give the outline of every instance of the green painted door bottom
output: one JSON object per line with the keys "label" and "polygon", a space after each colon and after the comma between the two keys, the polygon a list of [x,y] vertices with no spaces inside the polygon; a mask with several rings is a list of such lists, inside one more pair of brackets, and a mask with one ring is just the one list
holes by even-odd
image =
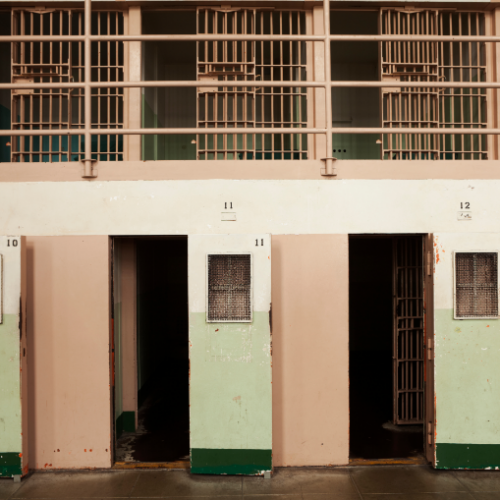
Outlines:
{"label": "green painted door bottom", "polygon": [[129,411],[123,411],[116,421],[116,440],[125,432],[129,432],[134,433],[136,429],[135,428],[135,412]]}
{"label": "green painted door bottom", "polygon": [[464,444],[436,443],[436,468],[441,469],[500,469],[500,444]]}
{"label": "green painted door bottom", "polygon": [[191,450],[191,472],[196,474],[253,475],[261,474],[272,469],[272,450],[244,449],[202,449],[196,448]]}
{"label": "green painted door bottom", "polygon": [[8,452],[4,453],[0,452],[0,477],[11,477],[15,475],[22,475],[21,453],[12,452]]}

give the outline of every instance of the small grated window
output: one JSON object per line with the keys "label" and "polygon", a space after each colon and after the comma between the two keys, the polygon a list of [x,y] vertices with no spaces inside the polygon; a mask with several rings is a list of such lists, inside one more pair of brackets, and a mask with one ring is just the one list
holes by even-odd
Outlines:
{"label": "small grated window", "polygon": [[496,252],[460,253],[456,252],[455,256],[456,278],[455,318],[473,318],[498,317],[498,255]]}
{"label": "small grated window", "polygon": [[208,308],[207,321],[214,322],[243,322],[252,320],[251,295],[251,254],[222,254],[220,255],[208,255]]}

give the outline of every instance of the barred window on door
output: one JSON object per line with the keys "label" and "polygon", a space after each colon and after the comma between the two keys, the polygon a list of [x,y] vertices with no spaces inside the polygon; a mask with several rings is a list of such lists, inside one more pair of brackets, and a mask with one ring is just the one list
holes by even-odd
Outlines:
{"label": "barred window on door", "polygon": [[223,254],[215,255],[211,254],[207,259],[208,270],[207,291],[207,322],[250,322],[252,318],[251,287],[252,283],[251,254]]}
{"label": "barred window on door", "polygon": [[455,318],[494,318],[498,317],[498,252],[457,252],[455,255]]}

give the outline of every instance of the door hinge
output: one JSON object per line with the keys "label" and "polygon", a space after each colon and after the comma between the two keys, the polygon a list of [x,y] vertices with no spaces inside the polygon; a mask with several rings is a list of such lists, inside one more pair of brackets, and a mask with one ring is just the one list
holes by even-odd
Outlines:
{"label": "door hinge", "polygon": [[427,340],[427,356],[428,360],[432,360],[433,358],[433,354],[432,341],[429,337]]}
{"label": "door hinge", "polygon": [[270,332],[272,335],[272,304],[270,304],[269,313],[269,320]]}
{"label": "door hinge", "polygon": [[427,276],[431,276],[432,274],[432,256],[431,251],[428,251],[427,254],[426,258]]}
{"label": "door hinge", "polygon": [[432,430],[433,428],[432,423],[433,422],[429,421],[427,426],[428,440],[428,444],[431,445],[432,445]]}

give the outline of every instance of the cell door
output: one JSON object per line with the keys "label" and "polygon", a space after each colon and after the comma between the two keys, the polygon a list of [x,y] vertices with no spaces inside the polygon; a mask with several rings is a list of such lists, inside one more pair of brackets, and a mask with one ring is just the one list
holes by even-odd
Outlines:
{"label": "cell door", "polygon": [[434,282],[433,284],[434,270],[433,235],[428,234],[424,236],[424,257],[425,261],[424,274],[423,304],[424,320],[424,370],[425,408],[424,419],[424,447],[426,458],[434,466],[435,448],[434,438],[435,418],[434,385]]}
{"label": "cell door", "polygon": [[[65,42],[53,40],[53,36],[84,35],[84,10],[72,9],[16,8],[12,10],[12,35],[33,35],[42,37],[40,41],[13,42],[12,61],[12,83],[77,83],[84,81],[84,41]],[[63,131],[71,129],[84,129],[84,89],[56,89],[39,90],[29,89],[14,89],[11,94],[11,129],[16,130],[61,130],[61,135],[22,137],[12,138],[11,157],[13,162],[47,162],[78,161],[82,159],[85,150],[83,132],[81,136],[69,136]],[[91,57],[92,81],[112,82],[123,81],[124,65],[123,42],[92,42],[94,49]],[[92,90],[92,123],[94,128],[119,128],[123,126],[123,89],[104,88]],[[113,135],[92,138],[92,158],[107,161],[121,160],[123,150],[122,137]],[[92,12],[92,34],[113,35],[123,34],[124,17],[122,12]]]}
{"label": "cell door", "polygon": [[272,469],[271,315],[271,235],[195,235],[188,238],[190,386],[190,431],[191,472],[207,474],[262,474]]}
{"label": "cell door", "polygon": [[394,423],[398,425],[407,424],[422,424],[424,408],[424,338],[423,311],[422,236],[404,236],[393,238],[393,257],[394,269],[393,273],[394,321],[394,341],[393,354],[394,369],[393,373],[394,387]]}
{"label": "cell door", "polygon": [[23,260],[24,256],[24,241],[19,237],[0,236],[0,424],[0,477],[19,477],[28,473],[27,424],[27,386],[26,339],[25,302],[23,294],[26,289]]}
{"label": "cell door", "polygon": [[[213,129],[197,136],[197,158],[201,160],[250,160],[261,159],[270,160],[307,159],[307,136],[303,134],[213,134],[214,129],[262,128],[271,127],[301,128],[307,126],[307,88],[297,86],[299,82],[307,80],[307,60],[306,41],[272,41],[273,35],[306,35],[306,12],[272,9],[257,9],[223,6],[199,8],[197,14],[197,34],[223,35],[234,34],[242,35],[269,35],[269,41],[215,41],[197,42],[197,80],[203,82],[214,82],[214,87],[198,87],[197,112],[197,126],[201,129]],[[230,87],[233,81],[247,81],[254,84],[260,81],[283,81],[283,87]]]}
{"label": "cell door", "polygon": [[[409,42],[390,41],[381,43],[381,81],[422,82],[439,82],[438,50],[436,42]],[[382,126],[387,128],[410,127],[420,127],[435,128],[439,127],[439,88],[392,88],[382,88],[382,107],[383,111]],[[436,35],[438,28],[437,11],[417,9],[413,10],[392,8],[381,10],[381,35]],[[383,136],[382,158],[392,160],[439,159],[439,136],[434,133],[424,134],[398,134],[392,133]]]}

